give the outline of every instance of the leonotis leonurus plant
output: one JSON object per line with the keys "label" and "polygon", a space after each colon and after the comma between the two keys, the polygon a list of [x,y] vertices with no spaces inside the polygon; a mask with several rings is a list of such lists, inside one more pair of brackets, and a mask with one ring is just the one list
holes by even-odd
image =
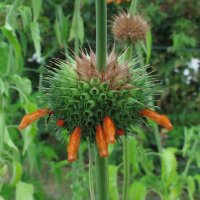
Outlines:
{"label": "leonotis leonurus plant", "polygon": [[148,117],[155,121],[160,125],[170,130],[174,128],[166,116],[160,115],[153,111],[154,107],[152,101],[152,95],[156,92],[152,83],[152,77],[146,73],[146,67],[138,68],[135,66],[136,60],[125,61],[125,54],[118,57],[113,50],[107,59],[107,63],[105,70],[99,71],[96,66],[96,57],[91,49],[90,55],[81,52],[81,56],[68,57],[67,61],[63,61],[58,59],[54,61],[58,68],[48,70],[49,76],[44,77],[44,81],[48,83],[48,86],[44,87],[44,99],[48,104],[48,109],[40,109],[33,113],[25,115],[20,124],[18,129],[23,129],[31,123],[42,116],[49,115],[49,125],[61,127],[64,128],[69,136],[69,140],[67,148],[69,162],[76,161],[78,148],[81,141],[93,142],[97,144],[100,156],[103,157],[108,157],[108,144],[112,144],[119,140],[122,135],[126,136],[130,134],[128,130],[131,124],[136,125],[144,123],[143,117]]}

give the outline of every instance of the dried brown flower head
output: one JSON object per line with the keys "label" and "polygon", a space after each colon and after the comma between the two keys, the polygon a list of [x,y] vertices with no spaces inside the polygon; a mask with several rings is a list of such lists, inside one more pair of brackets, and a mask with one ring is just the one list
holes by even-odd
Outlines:
{"label": "dried brown flower head", "polygon": [[135,42],[139,40],[145,40],[146,35],[149,29],[149,26],[147,22],[139,15],[132,16],[129,14],[127,14],[124,12],[117,15],[115,16],[112,25],[112,31],[116,40],[131,40],[129,41]]}
{"label": "dried brown flower head", "polygon": [[106,71],[99,71],[96,66],[96,56],[92,50],[90,52],[90,56],[86,56],[83,52],[81,52],[81,56],[76,56],[75,59],[77,63],[77,66],[76,70],[80,80],[82,80],[88,82],[93,78],[98,78],[103,82],[107,82],[111,89],[121,89],[125,88],[128,89],[130,84],[126,84],[130,81],[131,76],[129,71],[128,62],[123,64],[119,64],[117,61],[117,57],[115,54],[114,49],[110,54],[107,59],[107,64]]}

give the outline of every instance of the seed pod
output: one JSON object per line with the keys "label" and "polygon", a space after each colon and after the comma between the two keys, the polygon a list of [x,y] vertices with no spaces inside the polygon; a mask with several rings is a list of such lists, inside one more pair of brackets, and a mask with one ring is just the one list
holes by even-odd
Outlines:
{"label": "seed pod", "polygon": [[113,120],[108,116],[106,116],[103,121],[103,126],[106,138],[106,141],[109,145],[110,143],[113,144],[115,143],[115,136],[116,130]]}
{"label": "seed pod", "polygon": [[161,115],[157,113],[154,111],[147,109],[143,109],[145,110],[141,110],[139,113],[140,115],[148,118],[154,121],[161,126],[169,130],[172,130],[173,128],[173,126],[170,121],[167,117],[166,115]]}
{"label": "seed pod", "polygon": [[117,135],[121,136],[125,134],[124,130],[122,129],[117,129],[116,132]]}
{"label": "seed pod", "polygon": [[96,141],[99,151],[100,157],[107,157],[108,155],[108,145],[106,141],[105,135],[103,129],[101,125],[97,125],[96,130]]}
{"label": "seed pod", "polygon": [[19,130],[21,130],[25,128],[32,123],[38,119],[48,114],[53,114],[53,111],[52,111],[48,109],[40,109],[30,114],[26,114],[22,119],[20,125],[18,127]]}
{"label": "seed pod", "polygon": [[68,159],[69,162],[75,162],[73,161],[77,160],[77,154],[80,143],[81,134],[82,130],[80,127],[76,127],[70,136],[69,142],[67,147]]}
{"label": "seed pod", "polygon": [[120,13],[120,14],[115,16],[113,21],[112,24],[112,31],[114,35],[115,39],[123,41],[127,41],[136,42],[140,40],[145,40],[146,35],[149,30],[149,26],[147,22],[139,15],[132,16],[129,14],[124,13]]}
{"label": "seed pod", "polygon": [[64,120],[60,119],[58,119],[56,123],[58,126],[63,127],[65,124]]}

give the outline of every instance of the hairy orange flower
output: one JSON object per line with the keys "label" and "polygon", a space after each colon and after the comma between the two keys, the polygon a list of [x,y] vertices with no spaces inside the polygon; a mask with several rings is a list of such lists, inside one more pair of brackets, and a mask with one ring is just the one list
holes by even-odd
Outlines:
{"label": "hairy orange flower", "polygon": [[47,109],[40,109],[30,114],[26,114],[22,119],[20,125],[18,127],[19,130],[21,130],[25,128],[32,123],[38,119],[48,114],[53,114],[53,112],[51,110]]}
{"label": "hairy orange flower", "polygon": [[117,135],[124,135],[125,133],[123,129],[117,129],[116,132]]}
{"label": "hairy orange flower", "polygon": [[127,2],[129,2],[129,0],[107,0],[107,3],[117,2],[115,3],[119,4],[126,1]]}
{"label": "hairy orange flower", "polygon": [[106,138],[106,141],[109,145],[109,143],[114,144],[115,142],[115,136],[116,130],[115,125],[112,119],[108,116],[106,116],[103,121],[103,127]]}
{"label": "hairy orange flower", "polygon": [[61,127],[65,125],[65,124],[64,120],[60,119],[58,119],[56,123],[57,125]]}
{"label": "hairy orange flower", "polygon": [[96,141],[99,151],[100,157],[107,157],[108,155],[108,145],[106,141],[105,135],[103,129],[101,125],[97,125],[96,130]]}
{"label": "hairy orange flower", "polygon": [[67,147],[68,159],[69,162],[73,162],[73,161],[77,160],[77,154],[80,143],[82,129],[80,127],[76,127],[70,136],[69,142]]}
{"label": "hairy orange flower", "polygon": [[151,119],[161,126],[169,130],[172,130],[173,128],[173,126],[170,121],[166,115],[161,115],[157,113],[154,111],[147,109],[143,109],[145,110],[142,110],[138,113],[141,115],[150,119]]}

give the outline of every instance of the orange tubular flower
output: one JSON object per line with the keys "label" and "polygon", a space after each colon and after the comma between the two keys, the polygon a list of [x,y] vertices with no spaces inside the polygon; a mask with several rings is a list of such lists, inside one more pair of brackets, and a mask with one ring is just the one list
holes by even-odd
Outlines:
{"label": "orange tubular flower", "polygon": [[116,132],[116,134],[120,136],[125,134],[124,130],[122,129],[117,129]]}
{"label": "orange tubular flower", "polygon": [[80,127],[76,127],[70,136],[69,142],[67,147],[68,159],[69,162],[73,162],[73,161],[77,160],[77,154],[80,143],[82,129]]}
{"label": "orange tubular flower", "polygon": [[57,125],[61,127],[65,125],[65,124],[64,120],[60,119],[58,119],[56,123]]}
{"label": "orange tubular flower", "polygon": [[47,109],[40,109],[30,114],[26,114],[22,119],[20,125],[18,127],[19,130],[21,130],[25,128],[32,123],[38,119],[48,114],[53,114],[53,112],[51,110]]}
{"label": "orange tubular flower", "polygon": [[98,125],[96,128],[96,141],[99,151],[100,157],[107,157],[108,155],[108,143],[107,145],[103,129],[101,125]]}
{"label": "orange tubular flower", "polygon": [[106,141],[109,145],[110,143],[113,144],[115,143],[115,136],[116,130],[115,125],[113,121],[110,117],[106,116],[103,121],[103,127],[106,138]]}
{"label": "orange tubular flower", "polygon": [[157,113],[154,111],[147,109],[143,109],[145,110],[142,110],[138,113],[141,115],[150,119],[151,119],[161,126],[169,130],[172,130],[173,128],[173,126],[170,121],[167,117],[166,115],[161,115]]}

